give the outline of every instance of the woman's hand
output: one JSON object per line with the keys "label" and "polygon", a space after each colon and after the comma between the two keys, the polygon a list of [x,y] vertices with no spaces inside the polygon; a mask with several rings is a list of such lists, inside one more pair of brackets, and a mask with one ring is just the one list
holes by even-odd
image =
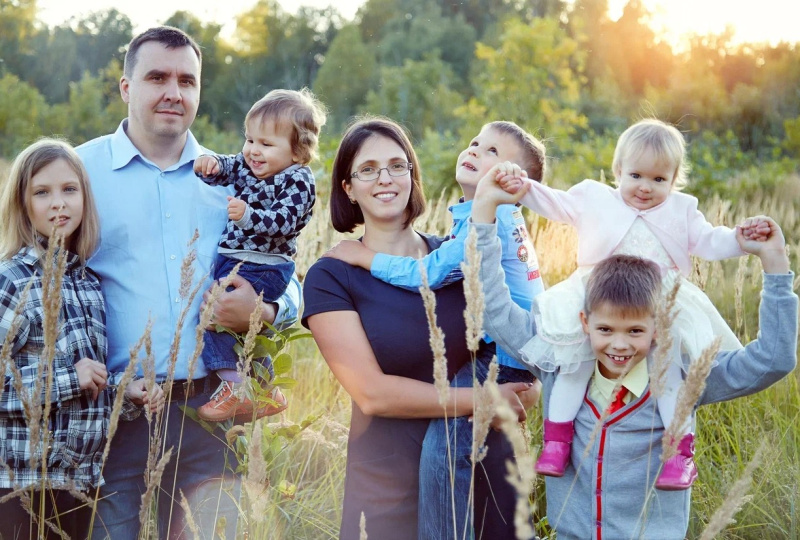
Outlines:
{"label": "woman's hand", "polygon": [[[522,382],[515,382],[513,383],[506,383],[498,385],[499,390],[502,397],[511,408],[516,415],[519,422],[525,421],[527,417],[526,404],[532,396],[525,394],[533,388],[532,383]],[[499,419],[496,415],[492,422],[492,427],[499,430]]]}

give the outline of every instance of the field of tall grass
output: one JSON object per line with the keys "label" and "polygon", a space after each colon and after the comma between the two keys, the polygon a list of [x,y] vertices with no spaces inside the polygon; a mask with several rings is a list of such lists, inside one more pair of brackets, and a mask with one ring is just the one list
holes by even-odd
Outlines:
{"label": "field of tall grass", "polygon": [[[283,414],[230,432],[232,444],[248,467],[241,509],[239,536],[254,539],[325,539],[337,537],[342,504],[350,399],[332,376],[312,339],[304,338],[283,342],[283,383],[291,404]],[[751,397],[703,408],[698,415],[697,462],[701,474],[694,488],[689,538],[699,537],[719,507],[733,504],[725,498],[740,488],[735,485],[764,442],[767,450],[759,458],[745,497],[736,499],[742,509],[718,537],[728,539],[771,539],[800,538],[800,428],[800,382],[796,371],[771,389]],[[744,343],[756,337],[761,272],[758,260],[753,257],[719,263],[696,262],[692,281],[703,288]],[[772,215],[784,229],[793,270],[800,268],[800,219],[795,211],[800,203],[800,177],[789,177],[768,191],[758,191],[746,200],[732,202],[715,198],[701,202],[701,209],[713,223],[731,225],[752,214]],[[545,280],[551,286],[574,270],[576,239],[571,228],[546,222],[528,214],[530,229]],[[301,278],[313,262],[341,237],[330,228],[326,197],[323,192],[311,223],[301,236],[296,267]],[[447,206],[456,200],[454,193],[429,202],[429,211],[415,225],[421,231],[445,233],[450,223]],[[537,522],[537,533],[543,538],[556,538],[548,526],[543,480],[538,479],[530,496],[530,508]],[[541,419],[537,409],[529,417],[526,427],[533,452],[541,439]]]}

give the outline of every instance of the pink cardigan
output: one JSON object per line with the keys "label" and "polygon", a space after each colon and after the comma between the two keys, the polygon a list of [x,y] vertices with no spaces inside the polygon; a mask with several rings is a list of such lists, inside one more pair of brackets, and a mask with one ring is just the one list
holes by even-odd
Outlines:
{"label": "pink cardigan", "polygon": [[577,262],[579,266],[593,266],[613,253],[637,217],[641,217],[656,236],[684,276],[688,277],[692,270],[691,255],[695,255],[707,260],[717,260],[744,255],[736,240],[734,230],[724,226],[713,227],[697,208],[699,202],[695,197],[679,192],[672,192],[663,203],[648,210],[641,211],[629,206],[623,201],[619,190],[592,180],[585,180],[566,191],[557,190],[528,179],[531,187],[521,200],[522,204],[550,220],[567,223],[576,227],[578,238]]}

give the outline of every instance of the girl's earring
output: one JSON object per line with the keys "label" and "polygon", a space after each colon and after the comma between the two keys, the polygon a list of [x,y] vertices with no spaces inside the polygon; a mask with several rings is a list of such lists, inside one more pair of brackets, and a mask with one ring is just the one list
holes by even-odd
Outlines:
{"label": "girl's earring", "polygon": [[356,205],[357,203],[355,199],[351,198],[349,199],[352,205]]}

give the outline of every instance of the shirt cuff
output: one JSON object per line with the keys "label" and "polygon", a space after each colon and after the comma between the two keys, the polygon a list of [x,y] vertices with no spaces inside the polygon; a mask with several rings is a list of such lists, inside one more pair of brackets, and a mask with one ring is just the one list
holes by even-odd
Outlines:
{"label": "shirt cuff", "polygon": [[252,214],[252,209],[249,204],[246,204],[245,211],[243,217],[239,220],[232,221],[234,224],[241,229],[246,229],[252,227],[252,222],[251,218]]}
{"label": "shirt cuff", "polygon": [[391,262],[391,257],[382,253],[376,253],[371,264],[370,272],[372,276],[382,281],[387,282],[389,277]]}
{"label": "shirt cuff", "polygon": [[278,308],[274,324],[275,326],[291,324],[296,320],[298,315],[302,296],[302,289],[295,273],[290,281],[284,294],[278,298],[275,302]]}

